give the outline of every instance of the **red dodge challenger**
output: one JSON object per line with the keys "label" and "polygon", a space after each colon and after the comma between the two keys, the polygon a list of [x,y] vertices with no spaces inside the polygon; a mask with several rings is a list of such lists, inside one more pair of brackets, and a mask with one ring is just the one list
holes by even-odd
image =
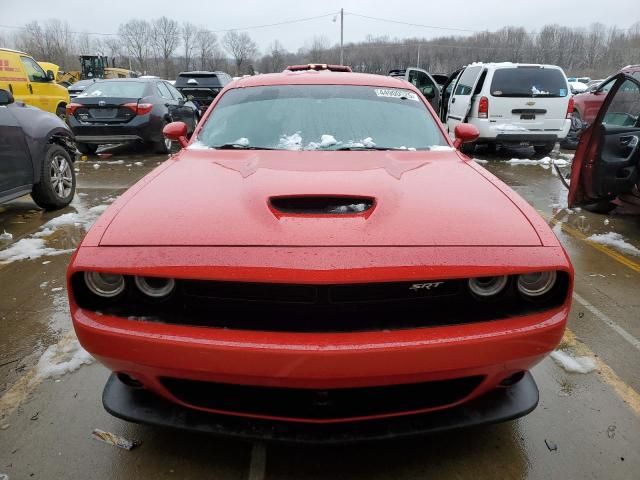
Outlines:
{"label": "red dodge challenger", "polygon": [[98,219],[74,255],[68,270],[71,315],[80,344],[113,372],[103,392],[103,404],[110,413],[126,420],[243,437],[302,442],[341,442],[424,433],[513,419],[533,411],[539,394],[529,370],[554,349],[562,337],[570,307],[573,273],[569,258],[543,219],[522,198],[456,148],[478,136],[474,126],[460,125],[452,142],[424,97],[414,86],[393,77],[352,73],[348,68],[312,65],[238,80],[223,88],[188,142],[184,123],[165,126],[165,135],[184,147],[125,193]]}

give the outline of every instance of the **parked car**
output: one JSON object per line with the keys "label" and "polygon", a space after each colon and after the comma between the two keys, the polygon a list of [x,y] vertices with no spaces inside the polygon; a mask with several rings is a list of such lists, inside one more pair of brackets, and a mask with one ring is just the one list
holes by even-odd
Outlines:
{"label": "parked car", "polygon": [[425,70],[417,68],[409,68],[405,69],[398,69],[389,71],[389,76],[397,78],[401,78],[415,86],[427,99],[437,113],[440,106],[440,99],[441,95],[440,90],[440,86],[436,80]]}
{"label": "parked car", "polygon": [[547,224],[527,202],[456,148],[479,135],[474,125],[459,124],[452,142],[417,87],[393,77],[345,72],[329,65],[316,72],[292,71],[244,78],[228,85],[216,98],[189,142],[186,125],[178,121],[165,127],[165,134],[184,148],[112,204],[84,238],[68,268],[68,292],[75,331],[82,346],[114,372],[101,397],[108,412],[122,419],[230,435],[311,442],[385,438],[513,419],[534,410],[539,397],[530,369],[556,347],[563,335],[571,301],[573,271],[568,256]]}
{"label": "parked car", "polygon": [[477,144],[484,144],[493,149],[497,145],[533,146],[537,154],[548,154],[554,147],[556,142],[561,141],[566,137],[570,127],[570,116],[573,109],[573,104],[564,72],[557,66],[549,65],[504,63],[474,63],[452,74],[444,87],[445,91],[453,84],[448,102],[442,104],[440,112],[441,119],[445,124],[450,136],[454,135],[455,127],[463,122],[477,126],[480,132],[478,140],[463,147],[464,152],[471,153]]}
{"label": "parked car", "polygon": [[195,103],[203,115],[218,94],[232,79],[229,75],[224,72],[192,71],[194,72],[181,72],[178,76],[175,82],[175,87],[186,97]]}
{"label": "parked car", "polygon": [[95,153],[99,145],[106,144],[134,142],[142,142],[149,145],[156,153],[169,153],[172,143],[161,134],[164,126],[174,121],[183,121],[187,124],[189,135],[195,128],[199,114],[196,106],[165,80],[158,79],[128,78],[122,79],[98,80],[87,88],[67,106],[67,121],[75,136],[78,150],[84,154]]}
{"label": "parked car", "polygon": [[[586,92],[574,96],[573,116],[579,119],[587,125],[591,124],[594,120],[598,112],[610,89],[615,82],[616,75],[602,81],[597,86],[593,86]],[[640,65],[629,65],[622,68],[619,73],[627,74],[640,79]]]}
{"label": "parked car", "polygon": [[587,84],[580,82],[575,81],[577,82],[568,82],[570,89],[571,93],[575,95],[576,94],[582,93],[588,90],[588,88]]}
{"label": "parked car", "polygon": [[93,84],[97,80],[93,79],[86,80],[80,80],[70,85],[67,89],[69,93],[70,98],[73,99],[82,93],[88,86]]}
{"label": "parked car", "polygon": [[23,52],[4,48],[0,48],[0,89],[9,91],[16,100],[55,114],[62,118],[65,114],[65,108],[69,101],[69,95],[66,88],[56,83],[54,72],[50,70],[45,72],[39,64],[30,56]]}
{"label": "parked car", "polygon": [[64,122],[54,114],[28,106],[21,102],[15,102],[13,96],[9,91],[0,89],[0,194],[0,203],[6,202],[29,193],[37,205],[47,210],[59,209],[68,205],[74,197],[76,181],[73,163],[77,157],[72,133]]}
{"label": "parked car", "polygon": [[581,206],[588,210],[601,213],[607,213],[616,207],[616,199],[640,205],[639,179],[640,161],[640,68],[632,72],[621,72],[606,80],[608,94],[601,94],[602,102],[594,121],[583,133],[572,163],[571,178],[568,202],[570,206]]}

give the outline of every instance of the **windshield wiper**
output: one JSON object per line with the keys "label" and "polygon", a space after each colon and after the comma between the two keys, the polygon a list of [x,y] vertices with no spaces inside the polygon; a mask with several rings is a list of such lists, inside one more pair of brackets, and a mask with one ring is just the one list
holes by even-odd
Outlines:
{"label": "windshield wiper", "polygon": [[253,146],[236,143],[229,143],[221,145],[209,147],[214,149],[229,150],[235,150],[233,149],[242,150],[276,150],[273,148],[267,147]]}
{"label": "windshield wiper", "polygon": [[334,151],[351,151],[362,150],[383,151],[387,151],[391,150],[396,151],[404,151],[409,149],[404,148],[388,147],[366,146],[344,146],[331,150]]}

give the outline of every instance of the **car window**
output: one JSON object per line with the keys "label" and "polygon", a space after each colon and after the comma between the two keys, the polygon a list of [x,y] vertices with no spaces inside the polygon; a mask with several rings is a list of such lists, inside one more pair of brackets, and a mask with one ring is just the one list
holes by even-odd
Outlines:
{"label": "car window", "polygon": [[435,85],[434,84],[426,73],[419,70],[410,70],[408,80],[411,83],[427,97],[432,96],[435,89]]}
{"label": "car window", "polygon": [[615,79],[613,79],[611,80],[598,89],[598,91],[608,93],[611,88],[614,84],[615,83]]}
{"label": "car window", "polygon": [[230,90],[220,99],[198,137],[198,142],[210,147],[239,142],[246,146],[287,150],[307,150],[376,147],[380,148],[425,149],[435,145],[448,145],[437,123],[417,94],[408,90],[367,86],[323,85],[277,85]]}
{"label": "car window", "polygon": [[28,57],[20,57],[23,65],[26,71],[28,77],[30,81],[35,82],[48,82],[46,74],[39,64],[32,59]]}
{"label": "car window", "polygon": [[476,66],[478,67],[470,67],[465,69],[462,74],[455,89],[454,95],[470,95],[473,89],[473,87],[477,78],[480,73],[482,67]]}
{"label": "car window", "polygon": [[129,81],[122,81],[118,80],[110,81],[98,81],[85,89],[78,97],[85,97],[89,96],[96,97],[110,97],[133,98],[140,98],[144,96],[147,84],[143,82]]}
{"label": "car window", "polygon": [[185,100],[184,96],[174,87],[170,84],[165,84],[167,88],[176,100]]}
{"label": "car window", "polygon": [[491,96],[502,97],[564,97],[569,95],[567,81],[562,71],[556,68],[544,68],[536,66],[522,66],[511,68],[503,68],[497,69],[494,73],[490,89]]}
{"label": "car window", "polygon": [[602,123],[611,126],[616,126],[633,127],[639,125],[640,107],[640,88],[637,83],[630,80],[625,80],[616,92],[609,105],[603,118]]}
{"label": "car window", "polygon": [[173,100],[173,98],[167,87],[164,82],[157,82],[156,87],[158,91],[160,96],[165,99],[172,100]]}

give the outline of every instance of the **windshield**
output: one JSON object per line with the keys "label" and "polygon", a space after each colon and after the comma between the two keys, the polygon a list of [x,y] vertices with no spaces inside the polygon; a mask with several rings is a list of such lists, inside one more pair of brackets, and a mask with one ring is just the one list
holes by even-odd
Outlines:
{"label": "windshield", "polygon": [[146,85],[147,84],[142,82],[114,81],[101,81],[87,87],[79,97],[112,97],[135,98],[139,98],[144,96]]}
{"label": "windshield", "polygon": [[280,85],[237,89],[227,92],[218,103],[200,133],[194,147],[218,147],[234,145],[240,148],[256,148],[292,150],[383,149],[408,149],[427,150],[434,146],[448,146],[432,116],[416,94],[408,90],[380,88],[365,86],[321,85]]}
{"label": "windshield", "polygon": [[490,92],[492,96],[501,97],[564,97],[568,95],[567,82],[562,72],[558,69],[552,68],[530,67],[519,67],[515,68],[503,68],[496,70],[493,76]]}

